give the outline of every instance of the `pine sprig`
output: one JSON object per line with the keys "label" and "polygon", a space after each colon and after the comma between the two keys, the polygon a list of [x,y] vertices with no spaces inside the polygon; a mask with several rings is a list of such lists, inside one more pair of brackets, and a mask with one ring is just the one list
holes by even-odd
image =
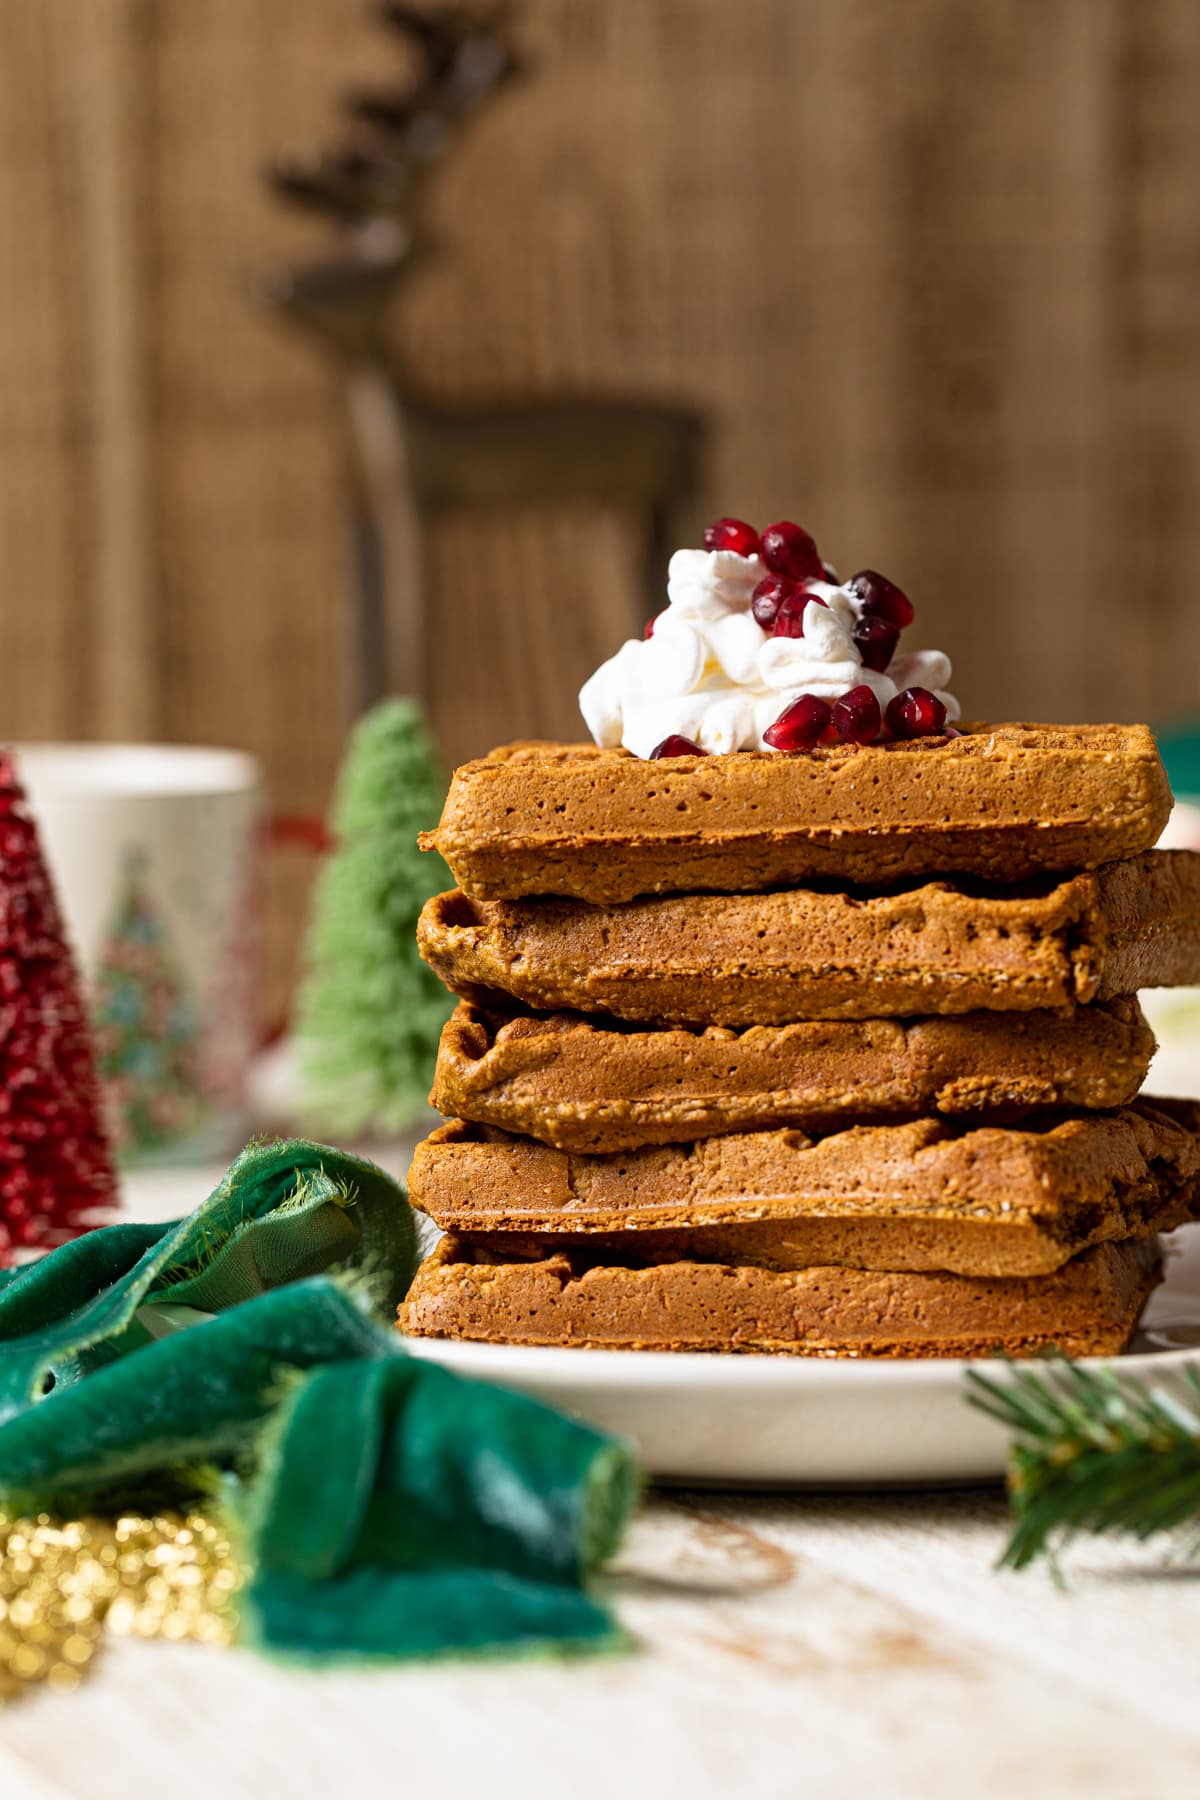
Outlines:
{"label": "pine sprig", "polygon": [[1091,1370],[1063,1359],[1041,1369],[1015,1368],[1003,1380],[968,1370],[971,1403],[1014,1433],[1008,1482],[1015,1524],[1000,1565],[1020,1569],[1079,1533],[1122,1532],[1141,1539],[1191,1526],[1197,1534],[1187,1548],[1200,1548],[1200,1370],[1190,1367],[1171,1383],[1147,1384],[1107,1369]]}

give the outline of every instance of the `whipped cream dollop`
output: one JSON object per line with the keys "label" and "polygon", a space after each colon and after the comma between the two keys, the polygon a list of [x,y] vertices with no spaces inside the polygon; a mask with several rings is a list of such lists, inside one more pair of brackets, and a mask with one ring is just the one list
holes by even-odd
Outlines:
{"label": "whipped cream dollop", "polygon": [[793,701],[806,693],[831,702],[857,686],[869,686],[883,710],[898,693],[910,687],[928,688],[943,702],[950,722],[961,716],[958,703],[947,689],[952,674],[950,660],[939,650],[894,655],[884,673],[865,667],[852,635],[865,606],[850,589],[832,581],[809,581],[802,637],[774,636],[760,626],[750,611],[754,588],[769,573],[760,557],[728,550],[680,549],[669,559],[666,608],[645,640],[630,639],[586,681],[579,695],[580,710],[597,745],[624,748],[644,758],[672,734],[689,739],[711,753],[769,749],[763,735]]}

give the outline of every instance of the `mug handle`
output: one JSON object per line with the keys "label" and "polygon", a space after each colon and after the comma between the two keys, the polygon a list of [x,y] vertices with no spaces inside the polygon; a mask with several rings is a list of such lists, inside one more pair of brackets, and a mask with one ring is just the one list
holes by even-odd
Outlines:
{"label": "mug handle", "polygon": [[[260,845],[264,851],[287,848],[306,850],[317,859],[323,858],[333,848],[334,838],[323,818],[313,815],[276,813],[265,816],[260,825]],[[287,1031],[289,1019],[287,1014],[276,1020],[265,1021],[259,1039],[259,1049],[266,1049],[277,1043]]]}
{"label": "mug handle", "polygon": [[307,815],[275,814],[267,816],[262,825],[262,840],[265,848],[290,847],[306,848],[316,856],[324,856],[332,847],[333,839],[324,820],[319,817]]}

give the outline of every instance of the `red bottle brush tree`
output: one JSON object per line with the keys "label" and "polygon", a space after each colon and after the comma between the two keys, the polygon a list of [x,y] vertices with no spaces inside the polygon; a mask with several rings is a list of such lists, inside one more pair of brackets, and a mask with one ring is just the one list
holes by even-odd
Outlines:
{"label": "red bottle brush tree", "polygon": [[11,1262],[15,1250],[50,1246],[87,1228],[96,1209],[111,1206],[117,1197],[112,1159],[101,1120],[101,1105],[84,1000],[36,829],[9,753],[0,752],[0,1265]]}

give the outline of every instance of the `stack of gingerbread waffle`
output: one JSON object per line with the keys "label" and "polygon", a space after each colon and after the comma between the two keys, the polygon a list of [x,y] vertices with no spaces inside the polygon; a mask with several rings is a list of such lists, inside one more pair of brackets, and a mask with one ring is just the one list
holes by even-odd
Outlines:
{"label": "stack of gingerbread waffle", "polygon": [[1154,1044],[1135,997],[1139,987],[1200,982],[1200,854],[1152,850],[1171,803],[1162,765],[1146,728],[1002,726],[906,742],[641,760],[621,750],[519,744],[458,770],[434,841],[461,885],[427,905],[419,931],[422,954],[462,1001],[443,1036],[433,1101],[450,1119],[417,1149],[411,1197],[446,1233],[419,1273],[400,1318],[409,1334],[564,1345],[892,1356],[1118,1352],[1128,1341],[1163,1265],[1159,1236],[1200,1209],[1200,1105],[1137,1098]]}

